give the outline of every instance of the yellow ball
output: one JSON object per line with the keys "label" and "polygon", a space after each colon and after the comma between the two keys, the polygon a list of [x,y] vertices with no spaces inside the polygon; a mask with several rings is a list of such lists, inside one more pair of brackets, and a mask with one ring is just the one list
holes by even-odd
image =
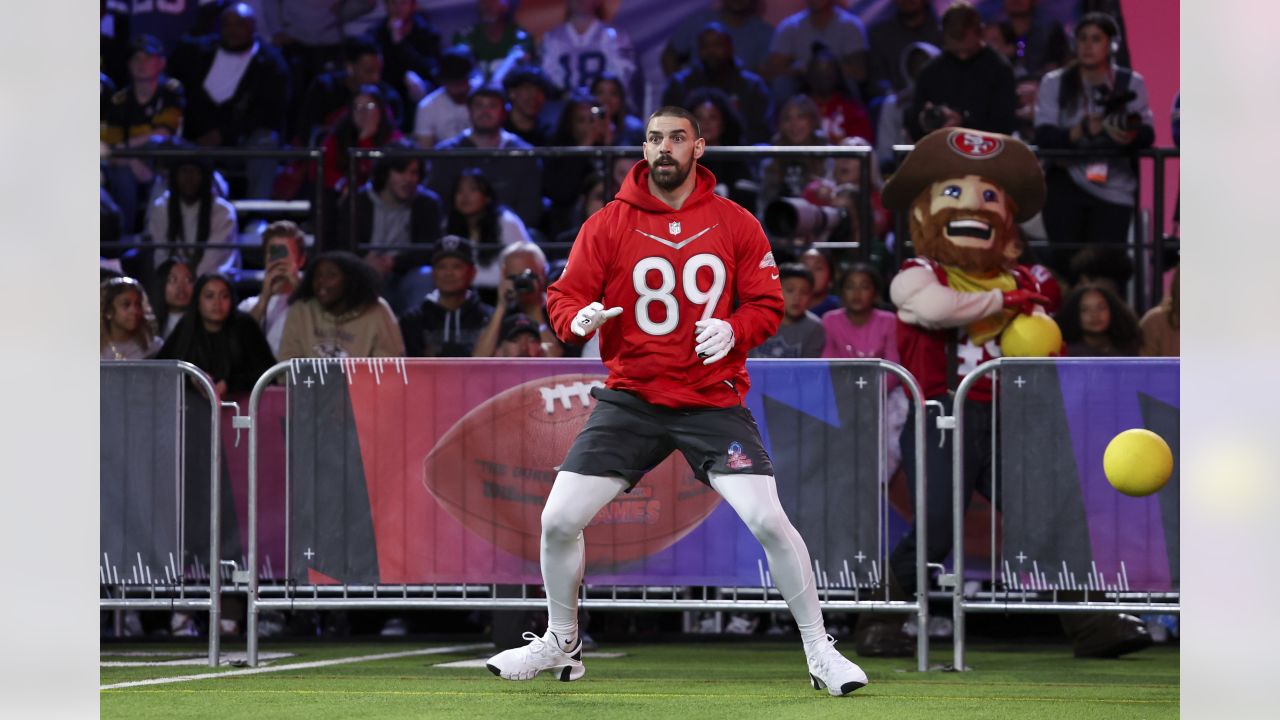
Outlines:
{"label": "yellow ball", "polygon": [[1008,325],[1003,332],[1000,343],[1002,355],[1008,357],[1046,357],[1059,352],[1062,344],[1062,337],[1059,327],[1052,318],[1041,314],[1026,315],[1019,313]]}
{"label": "yellow ball", "polygon": [[1126,495],[1137,497],[1150,495],[1162,489],[1170,478],[1173,468],[1173,456],[1168,444],[1157,434],[1145,429],[1128,429],[1116,435],[1107,446],[1103,458],[1104,472],[1109,482],[1120,492]]}

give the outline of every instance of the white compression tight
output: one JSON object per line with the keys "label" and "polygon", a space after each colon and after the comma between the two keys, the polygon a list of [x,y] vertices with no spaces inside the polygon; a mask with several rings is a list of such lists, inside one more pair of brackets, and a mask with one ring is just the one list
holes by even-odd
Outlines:
{"label": "white compression tight", "polygon": [[[562,471],[558,474],[542,514],[541,566],[548,599],[550,629],[564,639],[576,635],[578,593],[585,565],[585,547],[582,531],[596,514],[627,487],[626,481],[615,477],[589,476]],[[787,518],[779,502],[774,477],[764,475],[713,475],[710,485],[729,503],[763,547],[774,583],[784,597],[805,643],[814,643],[826,636],[808,550],[802,538]]]}

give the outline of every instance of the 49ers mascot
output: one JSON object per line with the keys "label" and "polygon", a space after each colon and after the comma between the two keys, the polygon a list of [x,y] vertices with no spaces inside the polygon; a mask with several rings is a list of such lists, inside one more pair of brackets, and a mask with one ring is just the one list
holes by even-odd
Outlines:
{"label": "49ers mascot", "polygon": [[[1048,302],[1034,276],[1022,266],[1009,266],[1004,252],[1016,235],[1017,225],[1039,213],[1045,198],[1044,175],[1037,158],[1023,142],[1009,136],[961,128],[943,128],[922,138],[883,189],[883,202],[889,209],[909,211],[911,237],[917,257],[908,260],[890,283],[890,296],[898,311],[897,343],[902,364],[917,378],[926,400],[937,400],[942,407],[930,406],[925,423],[928,563],[942,563],[952,549],[952,437],[936,427],[937,414],[952,414],[953,392],[962,378],[982,363],[1000,355],[1001,334],[1019,314],[1045,314],[1040,305]],[[970,389],[965,406],[965,447],[964,495],[967,503],[975,489],[990,500],[992,396],[991,382],[985,378]],[[1143,623],[1129,616],[1106,614],[1063,619],[1078,656],[1113,656],[1151,644]],[[854,637],[861,655],[909,655],[914,645],[902,631],[900,618],[864,614]],[[916,533],[914,527],[891,552],[889,577],[893,596],[906,599],[916,595]],[[902,458],[914,457],[914,414],[901,432]],[[914,463],[903,462],[914,489]]]}

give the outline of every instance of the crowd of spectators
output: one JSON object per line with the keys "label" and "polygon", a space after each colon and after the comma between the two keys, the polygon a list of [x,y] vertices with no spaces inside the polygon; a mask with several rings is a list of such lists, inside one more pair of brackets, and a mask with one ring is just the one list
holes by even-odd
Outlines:
{"label": "crowd of spectators", "polygon": [[[518,25],[507,0],[478,1],[474,24],[444,38],[414,0],[342,3],[323,11],[305,2],[238,3],[221,0],[203,5],[191,26],[164,39],[142,33],[104,38],[101,95],[103,263],[114,277],[103,285],[102,353],[114,358],[203,353],[238,352],[238,362],[313,355],[573,354],[549,333],[539,298],[563,262],[583,220],[609,200],[634,158],[529,156],[519,151],[550,146],[633,148],[643,141],[644,92],[631,39],[608,16],[603,0],[567,0],[563,22],[537,39]],[[1106,13],[1088,12],[1067,28],[1039,11],[1037,0],[1004,0],[1001,12],[986,18],[963,0],[936,14],[932,1],[897,0],[866,24],[835,0],[811,0],[775,28],[761,18],[767,0],[725,0],[680,24],[663,49],[661,103],[688,106],[701,121],[708,145],[863,146],[874,148],[871,187],[861,187],[858,158],[705,159],[722,193],[760,215],[779,199],[833,207],[847,220],[817,232],[786,235],[768,227],[778,255],[788,311],[779,335],[756,352],[763,357],[876,356],[894,345],[867,328],[878,328],[893,227],[877,196],[881,175],[895,168],[893,148],[938,127],[963,126],[1015,134],[1041,147],[1097,150],[1103,156],[1047,159],[1048,202],[1019,257],[1068,290],[1060,315],[1072,353],[1177,352],[1177,287],[1140,322],[1126,304],[1133,267],[1123,248],[1134,213],[1136,165],[1122,150],[1149,147],[1155,138],[1144,79],[1127,65],[1122,26]],[[322,173],[306,161],[200,155],[199,148],[322,148]],[[241,202],[322,198],[320,207],[286,220]],[[871,265],[856,264],[853,253],[812,248],[814,241],[851,241],[872,247]],[[201,292],[222,296],[247,298],[219,320],[211,320]],[[861,238],[861,195],[871,194],[873,238]],[[450,150],[513,150],[494,157],[451,156]],[[118,157],[136,147],[173,151],[152,157]],[[351,159],[348,149],[386,150]],[[442,152],[424,160],[416,148]],[[264,337],[250,340],[246,321]]]}

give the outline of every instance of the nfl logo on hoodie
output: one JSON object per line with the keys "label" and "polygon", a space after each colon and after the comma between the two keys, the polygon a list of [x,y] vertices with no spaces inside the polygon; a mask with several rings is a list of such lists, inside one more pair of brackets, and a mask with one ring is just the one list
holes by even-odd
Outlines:
{"label": "nfl logo on hoodie", "polygon": [[681,232],[681,226],[680,222],[676,221],[669,222],[669,234],[673,236],[678,236]]}

